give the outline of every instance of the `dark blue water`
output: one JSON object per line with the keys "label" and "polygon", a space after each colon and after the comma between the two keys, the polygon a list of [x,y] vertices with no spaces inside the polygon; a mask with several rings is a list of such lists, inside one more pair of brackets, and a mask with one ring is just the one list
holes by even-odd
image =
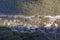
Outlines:
{"label": "dark blue water", "polygon": [[17,1],[19,0],[0,0],[0,14],[15,14],[19,13],[18,9],[17,8]]}

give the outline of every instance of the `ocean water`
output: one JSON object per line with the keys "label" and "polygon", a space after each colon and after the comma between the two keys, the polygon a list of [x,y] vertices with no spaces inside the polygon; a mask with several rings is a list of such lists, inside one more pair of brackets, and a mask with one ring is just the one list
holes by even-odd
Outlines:
{"label": "ocean water", "polygon": [[18,10],[16,6],[17,6],[16,3],[17,5],[17,0],[0,0],[0,14],[7,14],[5,15],[10,14],[8,15],[13,14],[17,14],[18,12]]}

